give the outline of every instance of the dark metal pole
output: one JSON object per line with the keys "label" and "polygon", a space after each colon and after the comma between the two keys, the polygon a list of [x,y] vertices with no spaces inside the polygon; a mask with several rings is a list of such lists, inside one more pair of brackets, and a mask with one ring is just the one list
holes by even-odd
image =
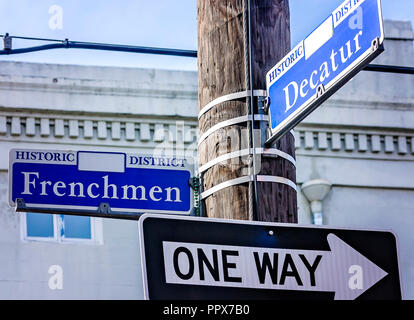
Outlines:
{"label": "dark metal pole", "polygon": [[409,74],[414,74],[414,67],[407,67],[401,66],[387,65],[369,64],[362,70],[368,71],[381,72],[390,73]]}
{"label": "dark metal pole", "polygon": [[18,54],[39,51],[53,49],[72,48],[83,49],[102,50],[113,51],[128,52],[150,54],[169,55],[173,56],[190,57],[197,58],[197,51],[191,50],[174,49],[164,48],[144,47],[140,46],[120,45],[113,44],[95,43],[72,41],[66,41],[68,40],[57,43],[44,45],[25,48],[16,49],[8,50],[0,50],[0,55]]}
{"label": "dark metal pole", "polygon": [[[59,43],[56,43],[24,48],[14,49],[0,50],[0,55],[5,55],[18,54],[39,51],[54,49],[70,48],[113,51],[149,54],[169,55],[174,56],[188,57],[197,58],[197,50],[191,50],[149,47],[125,45],[100,43],[73,41],[69,41],[68,39],[62,40],[13,36],[7,35],[0,35],[0,37],[6,37],[19,39],[43,41],[51,41]],[[414,67],[389,65],[370,64],[363,68],[364,71],[405,74],[414,74]]]}

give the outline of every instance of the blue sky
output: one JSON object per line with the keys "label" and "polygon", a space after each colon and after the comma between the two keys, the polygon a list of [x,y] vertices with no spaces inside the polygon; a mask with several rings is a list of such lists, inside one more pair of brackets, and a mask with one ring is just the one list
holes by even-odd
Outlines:
{"label": "blue sky", "polygon": [[[148,46],[197,50],[197,20],[196,0],[123,0],[119,1],[111,0],[87,1],[81,0],[0,0],[0,34],[7,32],[13,35],[84,41],[126,44],[141,46]],[[197,70],[196,59],[128,53],[123,53],[73,49],[60,49],[12,56],[0,56],[1,60],[97,65],[171,69]],[[301,40],[329,15],[343,0],[290,0],[292,46]],[[403,20],[414,21],[414,0],[382,0],[383,13],[384,19]],[[53,15],[49,13],[49,8],[54,5],[62,7],[62,29],[50,29],[49,22]],[[14,40],[14,48],[40,44],[35,42]]]}

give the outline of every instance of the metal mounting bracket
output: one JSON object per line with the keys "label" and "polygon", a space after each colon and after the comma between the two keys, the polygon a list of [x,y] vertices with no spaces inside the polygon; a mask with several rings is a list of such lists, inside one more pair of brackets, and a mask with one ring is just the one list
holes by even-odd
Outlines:
{"label": "metal mounting bracket", "polygon": [[24,199],[20,198],[17,198],[15,203],[16,205],[16,211],[22,211],[27,209]]}
{"label": "metal mounting bracket", "polygon": [[380,40],[378,37],[374,39],[371,44],[371,51],[374,52],[378,50],[380,45],[379,46]]}
{"label": "metal mounting bracket", "polygon": [[110,214],[111,212],[110,205],[107,203],[100,203],[100,204],[97,210],[98,213],[106,214]]}
{"label": "metal mounting bracket", "polygon": [[16,198],[15,203],[15,208],[16,212],[28,212],[48,214],[55,214],[74,215],[89,216],[110,218],[119,219],[134,220],[138,220],[143,213],[118,212],[116,213],[112,212],[109,203],[100,203],[97,210],[83,210],[81,211],[73,209],[68,209],[41,207],[28,207],[25,202],[23,198]]}
{"label": "metal mounting bracket", "polygon": [[269,109],[270,103],[270,97],[266,96],[259,96],[258,99],[258,109],[264,113],[262,114],[267,114]]}

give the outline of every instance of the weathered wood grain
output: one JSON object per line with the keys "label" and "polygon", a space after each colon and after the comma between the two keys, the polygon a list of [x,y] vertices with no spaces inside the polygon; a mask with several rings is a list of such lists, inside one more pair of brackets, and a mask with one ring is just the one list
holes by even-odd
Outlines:
{"label": "weathered wood grain", "polygon": [[[243,35],[243,0],[197,0],[198,18],[198,80],[199,110],[213,100],[224,95],[246,90]],[[254,89],[266,89],[265,74],[272,67],[290,50],[289,5],[287,0],[251,0],[252,32],[252,69]],[[280,184],[258,182],[260,209],[256,216],[261,221],[297,222],[296,192],[290,187]],[[206,214],[210,217],[247,220],[249,203],[247,184],[226,188],[205,199]],[[198,150],[200,166],[223,154],[242,149],[248,148],[247,131],[247,122],[219,130],[201,143]],[[202,187],[206,190],[222,182],[248,174],[247,158],[239,158],[217,164],[205,172]],[[219,104],[203,115],[199,120],[200,135],[219,122],[248,114],[246,98]],[[260,174],[282,176],[296,182],[296,169],[290,162],[278,157],[262,157]],[[294,139],[289,133],[274,146],[294,156]]]}

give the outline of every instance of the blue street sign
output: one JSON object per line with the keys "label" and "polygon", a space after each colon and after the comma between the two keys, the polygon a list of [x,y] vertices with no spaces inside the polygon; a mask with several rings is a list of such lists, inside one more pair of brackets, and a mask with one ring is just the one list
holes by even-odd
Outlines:
{"label": "blue street sign", "polygon": [[320,25],[266,74],[267,91],[270,103],[269,110],[269,118],[272,135],[267,143],[275,141],[297,124],[383,51],[384,34],[380,0],[346,0]]}
{"label": "blue street sign", "polygon": [[[192,175],[192,167],[186,158],[107,152],[11,149],[10,154],[9,183],[9,201],[11,206],[17,206],[17,211],[58,212],[78,214],[116,217],[125,216],[138,216],[143,213],[157,213],[190,214],[192,207],[192,191],[188,181]],[[102,208],[108,209],[102,213]]]}

